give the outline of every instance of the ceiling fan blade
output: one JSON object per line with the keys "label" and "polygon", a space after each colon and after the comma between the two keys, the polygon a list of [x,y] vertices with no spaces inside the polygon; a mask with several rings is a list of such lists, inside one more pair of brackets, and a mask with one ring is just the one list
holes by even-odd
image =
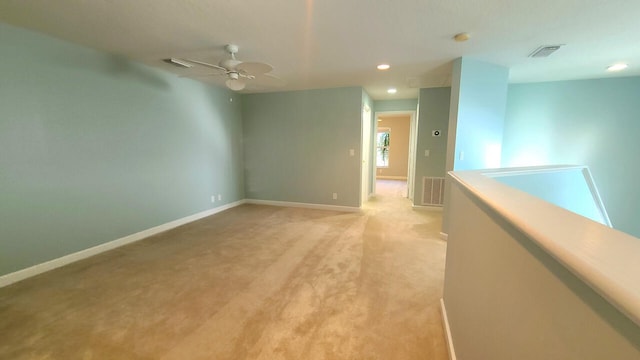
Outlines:
{"label": "ceiling fan blade", "polygon": [[237,70],[248,75],[253,75],[264,74],[269,72],[273,70],[273,67],[269,64],[257,62],[243,62],[235,66]]}
{"label": "ceiling fan blade", "polygon": [[221,76],[226,74],[224,73],[195,73],[193,74],[179,75],[179,77],[192,78],[202,77],[206,77]]}
{"label": "ceiling fan blade", "polygon": [[193,63],[201,65],[215,69],[226,72],[228,71],[226,68],[213,64],[208,63],[197,60],[189,59],[182,59],[182,60]]}
{"label": "ceiling fan blade", "polygon": [[260,75],[256,75],[254,79],[250,81],[250,83],[259,87],[280,87],[285,85],[285,81],[273,75],[269,74],[262,74]]}
{"label": "ceiling fan blade", "polygon": [[256,79],[254,78],[257,76],[253,75],[247,74],[243,72],[238,72],[238,77],[250,80]]}

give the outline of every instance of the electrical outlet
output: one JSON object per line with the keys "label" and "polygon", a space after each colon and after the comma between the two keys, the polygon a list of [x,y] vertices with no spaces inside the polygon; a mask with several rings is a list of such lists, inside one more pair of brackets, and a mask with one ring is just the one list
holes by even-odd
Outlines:
{"label": "electrical outlet", "polygon": [[333,193],[333,199],[336,200],[338,199],[338,194],[337,193]]}
{"label": "electrical outlet", "polygon": [[218,199],[219,201],[223,199],[222,198],[221,194],[218,194]]}
{"label": "electrical outlet", "polygon": [[211,201],[211,203],[215,203],[215,195],[212,195],[210,199]]}
{"label": "electrical outlet", "polygon": [[429,157],[430,155],[430,149],[429,151],[428,149],[424,151],[424,155],[425,157]]}

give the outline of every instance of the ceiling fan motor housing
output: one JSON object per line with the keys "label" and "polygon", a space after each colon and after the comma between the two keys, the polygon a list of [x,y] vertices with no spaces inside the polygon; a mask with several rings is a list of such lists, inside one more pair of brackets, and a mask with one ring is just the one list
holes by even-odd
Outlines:
{"label": "ceiling fan motor housing", "polygon": [[237,45],[233,44],[229,44],[225,46],[225,50],[229,53],[233,55],[238,52],[239,48]]}
{"label": "ceiling fan motor housing", "polygon": [[236,61],[235,55],[238,51],[239,49],[237,45],[233,44],[229,44],[225,46],[225,50],[229,53],[230,57],[231,58],[225,59],[220,61],[219,65],[230,70],[235,70],[236,66],[242,62],[237,60]]}
{"label": "ceiling fan motor housing", "polygon": [[221,60],[219,64],[220,66],[230,70],[235,70],[236,66],[242,62],[235,59],[229,58],[231,59],[227,59]]}

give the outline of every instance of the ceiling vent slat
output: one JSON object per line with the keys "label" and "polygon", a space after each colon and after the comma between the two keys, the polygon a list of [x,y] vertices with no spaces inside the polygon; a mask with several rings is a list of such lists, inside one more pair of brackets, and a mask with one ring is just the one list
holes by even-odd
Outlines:
{"label": "ceiling vent slat", "polygon": [[547,57],[559,49],[562,45],[544,45],[546,46],[541,46],[539,47],[530,54],[528,56],[534,58]]}

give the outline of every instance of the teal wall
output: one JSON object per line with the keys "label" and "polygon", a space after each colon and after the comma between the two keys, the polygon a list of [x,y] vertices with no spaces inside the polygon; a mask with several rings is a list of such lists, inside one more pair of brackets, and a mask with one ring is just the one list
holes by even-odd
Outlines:
{"label": "teal wall", "polygon": [[[457,92],[457,107],[455,123],[455,137],[454,152],[449,155],[453,157],[453,170],[468,170],[490,168],[496,168],[500,166],[501,147],[506,106],[509,70],[505,67],[469,58],[461,58],[460,63],[459,87],[452,87],[452,91]],[[463,159],[459,156],[464,153]]]}
{"label": "teal wall", "polygon": [[[4,50],[0,60],[0,275],[56,258],[227,203],[243,199],[242,134],[239,97],[225,90],[208,86],[119,58],[31,32],[0,24],[0,46]],[[211,204],[210,195],[221,193],[224,201]]]}
{"label": "teal wall", "polygon": [[[414,189],[414,205],[420,205],[422,201],[422,178],[426,176],[429,177],[444,177],[446,173],[445,165],[446,161],[447,139],[447,132],[449,117],[451,88],[447,87],[440,88],[428,88],[420,90],[419,105],[418,123],[417,127],[416,166]],[[441,130],[441,137],[432,137],[432,130]],[[425,150],[429,150],[429,156],[425,157]]]}
{"label": "teal wall", "polygon": [[[244,95],[242,110],[244,138],[246,193],[247,198],[252,199],[358,207],[360,196],[360,175],[362,87],[344,88]],[[338,200],[332,200],[332,193],[338,193]],[[354,156],[350,156],[349,149],[354,149]]]}
{"label": "teal wall", "polygon": [[[452,66],[451,87],[450,100],[449,121],[446,135],[447,137],[446,171],[451,171],[454,169],[455,151],[456,138],[460,93],[461,76],[462,62],[462,58],[454,59]],[[445,228],[447,221],[447,207],[446,207],[449,191],[447,190],[445,194],[445,206],[444,210],[445,214],[443,218],[443,228]]]}
{"label": "teal wall", "polygon": [[[454,61],[452,69],[452,83],[450,101],[450,110],[447,143],[446,170],[471,170],[501,167],[501,151],[507,99],[509,68],[504,67],[470,58],[459,58]],[[443,218],[443,232],[448,233],[449,219],[449,210],[448,206],[450,195],[448,183],[445,187],[445,202]]]}
{"label": "teal wall", "polygon": [[640,193],[638,189],[640,142],[638,138],[640,131],[640,103],[637,98],[640,93],[640,77],[519,84],[510,85],[505,125],[502,166],[516,166],[550,164],[576,164],[589,166],[612,223],[615,228],[640,238],[640,222],[637,217],[640,212]]}
{"label": "teal wall", "polygon": [[609,223],[605,212],[601,211],[601,205],[598,194],[592,191],[592,177],[587,168],[577,167],[578,168],[550,169],[546,171],[517,171],[513,173],[490,175],[496,180],[511,187],[521,190],[546,201],[568,210],[606,225]]}

